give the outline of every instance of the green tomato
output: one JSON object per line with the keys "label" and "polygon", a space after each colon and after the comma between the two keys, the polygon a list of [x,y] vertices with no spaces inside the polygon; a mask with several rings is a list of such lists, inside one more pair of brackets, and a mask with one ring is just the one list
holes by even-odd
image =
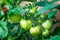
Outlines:
{"label": "green tomato", "polygon": [[3,0],[0,0],[0,4],[4,3],[3,2]]}
{"label": "green tomato", "polygon": [[35,26],[37,27],[31,27],[30,32],[31,35],[33,36],[37,36],[41,34],[41,30],[40,26]]}
{"label": "green tomato", "polygon": [[29,10],[27,7],[26,9],[27,13]]}
{"label": "green tomato", "polygon": [[36,13],[37,10],[34,6],[31,10],[30,8],[30,13],[32,13],[32,14]]}
{"label": "green tomato", "polygon": [[45,18],[45,14],[43,13],[39,16],[43,19]]}
{"label": "green tomato", "polygon": [[25,30],[29,30],[31,26],[31,20],[28,20],[22,19],[20,22],[21,29],[22,28]]}
{"label": "green tomato", "polygon": [[13,14],[9,15],[9,20],[14,23],[21,21],[20,20],[20,15],[18,14]]}
{"label": "green tomato", "polygon": [[42,23],[43,22],[40,18],[40,20],[38,20],[38,23]]}
{"label": "green tomato", "polygon": [[50,32],[48,30],[44,30],[46,31],[43,31],[42,36],[46,37],[49,36]]}
{"label": "green tomato", "polygon": [[43,24],[42,22],[42,27],[49,30],[50,28],[51,30],[52,25],[52,21],[48,20],[46,20]]}

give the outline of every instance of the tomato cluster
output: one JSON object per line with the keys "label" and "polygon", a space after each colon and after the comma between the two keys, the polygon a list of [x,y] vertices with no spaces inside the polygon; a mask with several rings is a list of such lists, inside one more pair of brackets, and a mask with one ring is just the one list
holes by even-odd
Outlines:
{"label": "tomato cluster", "polygon": [[[33,36],[37,36],[41,34],[45,37],[49,35],[50,34],[49,29],[51,29],[52,25],[52,22],[50,20],[46,20],[43,24],[42,22],[42,26],[39,25],[31,27],[33,26],[31,26],[32,22],[30,20],[26,20],[24,19],[20,21],[20,25],[22,29],[23,28],[25,30],[30,30],[30,34]],[[40,29],[43,27],[44,30]],[[28,21],[29,21],[29,22],[28,23]]]}
{"label": "tomato cluster", "polygon": [[[26,31],[30,31],[30,33],[32,36],[38,36],[38,35],[42,35],[42,36],[47,37],[50,33],[49,31],[51,29],[52,26],[52,21],[50,19],[48,20],[48,19],[46,19],[46,15],[43,13],[42,14],[38,15],[35,14],[37,10],[36,7],[33,7],[32,9],[29,10],[29,12],[26,13],[23,17],[20,17],[20,15],[19,14],[13,14],[9,16],[9,19],[11,22],[17,23],[18,22],[20,23],[20,27]],[[28,15],[30,15],[29,17]],[[36,18],[38,16],[38,18]],[[28,11],[28,10],[27,11]],[[19,22],[20,21],[20,22]]]}

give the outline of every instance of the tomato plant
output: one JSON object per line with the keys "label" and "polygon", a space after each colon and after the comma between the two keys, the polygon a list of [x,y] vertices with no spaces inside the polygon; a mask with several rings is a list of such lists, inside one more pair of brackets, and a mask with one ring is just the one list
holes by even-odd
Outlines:
{"label": "tomato plant", "polygon": [[[58,35],[60,35],[60,30],[59,31],[60,27],[59,29],[54,26],[58,26],[55,24],[59,24],[60,20],[57,21],[56,16],[56,12],[57,14],[59,10],[60,12],[60,9],[58,9],[60,6],[60,5],[54,5],[54,2],[56,2],[56,0],[51,1],[53,2],[48,2],[48,0],[0,0],[0,40],[49,40],[53,39],[54,36],[54,39],[57,38],[57,35],[58,37],[58,39],[57,40],[60,38],[60,36],[59,37]],[[58,29],[58,31],[54,31],[57,30]]]}

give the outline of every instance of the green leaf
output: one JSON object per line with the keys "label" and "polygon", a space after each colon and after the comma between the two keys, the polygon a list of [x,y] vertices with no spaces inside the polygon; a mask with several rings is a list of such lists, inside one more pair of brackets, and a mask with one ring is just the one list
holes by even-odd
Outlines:
{"label": "green leaf", "polygon": [[2,15],[0,10],[0,12],[0,18]]}
{"label": "green leaf", "polygon": [[18,32],[19,30],[18,35],[19,37],[23,32],[24,34],[24,30],[20,28],[19,28]]}
{"label": "green leaf", "polygon": [[11,10],[7,13],[9,14],[12,13],[17,14],[26,13],[26,10],[19,8],[15,8]]}
{"label": "green leaf", "polygon": [[4,12],[2,11],[0,11],[0,17],[4,15]]}
{"label": "green leaf", "polygon": [[57,12],[57,10],[54,10],[50,12],[47,14],[48,19],[49,18],[50,18],[54,17]]}
{"label": "green leaf", "polygon": [[37,15],[41,14],[51,9],[56,7],[57,6],[59,5],[54,5],[54,2],[59,0],[55,0],[52,2],[48,2],[47,0],[44,2],[36,2],[36,6],[42,6],[44,8],[41,8],[41,9],[37,11]]}
{"label": "green leaf", "polygon": [[9,1],[11,0],[4,0],[4,1],[11,9],[13,6],[13,4]]}
{"label": "green leaf", "polygon": [[16,2],[16,0],[9,0],[12,2]]}
{"label": "green leaf", "polygon": [[57,26],[54,32],[55,35],[60,35],[60,25],[58,28]]}
{"label": "green leaf", "polygon": [[48,6],[46,5],[53,3],[51,2],[36,2],[36,6],[43,6],[41,7],[46,6]]}
{"label": "green leaf", "polygon": [[45,40],[60,40],[60,36],[58,35],[54,35],[56,36],[52,36],[49,38]]}
{"label": "green leaf", "polygon": [[0,5],[0,11],[2,9],[2,5]]}
{"label": "green leaf", "polygon": [[[55,2],[60,0],[52,0],[52,2]],[[47,1],[49,0],[45,0]]]}
{"label": "green leaf", "polygon": [[8,40],[14,40],[12,36],[9,35],[8,38]]}
{"label": "green leaf", "polygon": [[36,5],[39,6],[47,6],[47,5],[55,2],[59,0],[52,0],[52,2],[48,2],[48,0],[44,0],[43,2],[39,1],[41,2],[36,2]]}
{"label": "green leaf", "polygon": [[49,40],[60,40],[60,36],[58,35],[56,35],[50,38],[52,39]]}
{"label": "green leaf", "polygon": [[0,39],[2,39],[6,37],[7,37],[8,33],[7,24],[6,22],[0,21]]}
{"label": "green leaf", "polygon": [[7,26],[8,30],[12,30],[15,24],[12,24],[8,22],[7,24],[8,28]]}
{"label": "green leaf", "polygon": [[55,7],[54,3],[49,3],[51,4],[48,4],[42,8],[37,12],[37,15],[41,14],[47,11],[48,10],[49,10]]}

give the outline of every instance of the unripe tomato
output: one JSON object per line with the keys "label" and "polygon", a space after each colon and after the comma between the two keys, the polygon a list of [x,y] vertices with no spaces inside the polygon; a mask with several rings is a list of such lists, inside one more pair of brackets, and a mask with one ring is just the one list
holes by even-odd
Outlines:
{"label": "unripe tomato", "polygon": [[31,27],[30,32],[31,35],[33,36],[37,36],[41,34],[41,30],[40,26],[35,26],[37,27]]}
{"label": "unripe tomato", "polygon": [[46,37],[49,36],[50,32],[48,30],[44,30],[46,31],[43,31],[42,36]]}
{"label": "unripe tomato", "polygon": [[14,23],[21,21],[20,20],[20,15],[18,14],[13,14],[9,15],[9,20]]}
{"label": "unripe tomato", "polygon": [[39,16],[43,19],[45,18],[45,14],[43,13]]}
{"label": "unripe tomato", "polygon": [[42,23],[43,22],[40,18],[40,20],[38,20],[38,23]]}
{"label": "unripe tomato", "polygon": [[30,9],[30,13],[34,14],[34,12],[35,14],[37,10],[36,7],[32,7],[34,8]]}
{"label": "unripe tomato", "polygon": [[48,20],[46,20],[43,24],[42,22],[42,27],[49,30],[50,28],[51,30],[52,25],[52,21]]}
{"label": "unripe tomato", "polygon": [[4,3],[3,2],[3,0],[0,0],[0,4]]}
{"label": "unripe tomato", "polygon": [[22,28],[25,30],[29,30],[31,26],[31,20],[28,20],[22,19],[20,22],[21,29]]}

